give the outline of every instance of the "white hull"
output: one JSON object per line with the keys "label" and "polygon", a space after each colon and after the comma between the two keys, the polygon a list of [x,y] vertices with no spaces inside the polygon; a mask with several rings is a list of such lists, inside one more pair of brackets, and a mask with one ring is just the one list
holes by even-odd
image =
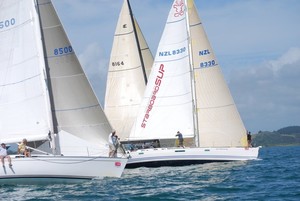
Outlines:
{"label": "white hull", "polygon": [[126,168],[149,167],[172,166],[178,166],[195,164],[199,164],[213,162],[239,161],[250,160],[258,159],[259,147],[254,148],[199,148],[166,148],[148,149],[144,149],[130,152],[130,157],[127,163]]}
{"label": "white hull", "polygon": [[75,180],[80,179],[94,179],[106,177],[121,177],[123,171],[125,167],[127,160],[126,158],[117,158],[97,157],[93,157],[49,156],[36,156],[21,158],[17,156],[12,156],[12,167],[10,167],[6,158],[4,167],[0,166],[0,183],[9,183],[9,181],[20,180],[36,180],[40,179],[51,180],[60,180],[71,179]]}

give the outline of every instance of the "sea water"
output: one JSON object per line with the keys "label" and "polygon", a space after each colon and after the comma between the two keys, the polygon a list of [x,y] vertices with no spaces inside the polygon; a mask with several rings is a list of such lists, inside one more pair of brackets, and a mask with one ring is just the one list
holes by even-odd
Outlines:
{"label": "sea water", "polygon": [[122,200],[126,201],[137,200],[137,201],[154,200],[170,201],[173,200],[204,200],[208,201],[217,200],[295,200],[300,201],[300,146],[296,147],[282,147],[262,148],[258,160],[243,162],[212,163],[208,164],[179,167],[144,168],[126,169],[123,174],[122,178],[107,178],[73,184],[26,185],[5,185],[0,186],[0,200],[81,200]]}

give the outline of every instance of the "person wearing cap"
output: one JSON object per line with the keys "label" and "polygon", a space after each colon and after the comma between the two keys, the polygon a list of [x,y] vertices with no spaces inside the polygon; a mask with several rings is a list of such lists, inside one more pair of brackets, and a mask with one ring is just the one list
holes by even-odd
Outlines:
{"label": "person wearing cap", "polygon": [[4,166],[5,168],[5,164],[4,160],[6,157],[9,163],[10,168],[12,165],[11,161],[11,157],[7,154],[6,144],[4,143],[1,144],[0,152],[0,156],[3,168]]}

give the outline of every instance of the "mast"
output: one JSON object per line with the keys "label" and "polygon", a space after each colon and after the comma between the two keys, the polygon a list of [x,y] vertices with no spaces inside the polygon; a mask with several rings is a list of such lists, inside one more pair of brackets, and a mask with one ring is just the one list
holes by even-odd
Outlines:
{"label": "mast", "polygon": [[186,23],[188,35],[188,47],[189,45],[188,51],[190,63],[189,61],[190,68],[191,84],[191,85],[193,108],[193,116],[194,134],[195,144],[198,148],[200,145],[199,139],[198,132],[199,134],[198,127],[198,121],[197,108],[196,93],[195,95],[196,89],[195,90],[196,85],[195,82],[194,67],[192,51],[191,36],[190,29],[188,4],[188,0],[184,0],[185,5],[186,19]]}
{"label": "mast", "polygon": [[127,2],[128,6],[131,19],[132,25],[133,25],[133,29],[135,37],[138,50],[140,60],[142,68],[145,84],[146,85],[147,85],[147,81],[148,82],[145,68],[144,63],[142,56],[140,45],[137,33],[135,24],[133,15],[129,0],[127,0]]}
{"label": "mast", "polygon": [[58,125],[56,117],[54,112],[51,111],[54,111],[54,101],[53,97],[51,80],[49,74],[50,76],[49,70],[50,72],[49,64],[48,66],[48,61],[45,45],[44,35],[42,25],[42,21],[40,13],[39,0],[36,0],[37,14],[38,14],[40,31],[41,35],[41,39],[43,52],[44,57],[45,69],[46,72],[45,73],[44,71],[46,80],[45,81],[47,88],[49,97],[50,107],[50,119],[52,119],[52,131],[49,131],[49,136],[52,150],[54,155],[55,155],[56,146],[56,142],[54,134],[57,133],[58,133],[57,125]]}

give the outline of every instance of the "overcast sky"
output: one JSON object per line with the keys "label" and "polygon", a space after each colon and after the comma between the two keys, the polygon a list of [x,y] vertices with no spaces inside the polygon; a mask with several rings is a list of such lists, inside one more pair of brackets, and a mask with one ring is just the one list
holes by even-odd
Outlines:
{"label": "overcast sky", "polygon": [[[247,129],[255,133],[260,130],[265,131],[277,130],[285,126],[300,125],[300,1],[296,0],[195,0],[198,10],[207,34],[218,60],[245,125]],[[53,0],[54,5],[83,67],[87,74],[101,103],[103,104],[107,70],[114,32],[123,0]],[[130,0],[132,10],[154,56],[173,0]]]}

